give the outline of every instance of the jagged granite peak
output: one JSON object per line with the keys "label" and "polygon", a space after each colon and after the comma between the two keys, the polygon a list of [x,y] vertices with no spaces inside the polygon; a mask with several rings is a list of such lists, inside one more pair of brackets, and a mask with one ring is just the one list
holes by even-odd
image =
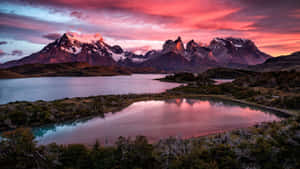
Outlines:
{"label": "jagged granite peak", "polygon": [[124,57],[123,49],[119,46],[111,46],[105,43],[101,35],[99,34],[80,34],[72,32],[67,32],[57,39],[46,46],[40,51],[29,56],[23,58],[19,60],[11,61],[1,65],[0,67],[5,68],[27,64],[41,63],[42,64],[58,63],[73,62],[86,62],[91,65],[102,66],[107,66],[116,65],[118,60]]}
{"label": "jagged granite peak", "polygon": [[88,48],[96,50],[107,48],[111,49],[112,47],[106,44],[103,40],[102,36],[99,34],[80,34],[73,32],[66,32],[68,33],[64,33],[61,37],[57,39],[53,42],[48,45],[44,48],[43,48],[42,52],[47,52],[51,47],[55,47],[60,49],[64,51],[75,55],[79,54],[82,50],[84,48]]}
{"label": "jagged granite peak", "polygon": [[177,45],[177,43],[182,44],[183,44],[182,40],[180,36],[179,35],[175,41],[174,41]]}
{"label": "jagged granite peak", "polygon": [[207,52],[210,52],[211,51],[208,47],[202,46],[198,43],[197,43],[193,40],[192,40],[188,42],[186,46],[186,50],[188,53],[192,53],[198,50],[198,49],[202,49]]}
{"label": "jagged granite peak", "polygon": [[112,51],[117,54],[122,54],[124,52],[122,48],[118,45],[113,45],[115,46],[110,47],[112,46],[109,47],[111,50]]}
{"label": "jagged granite peak", "polygon": [[230,38],[215,38],[211,41],[209,46],[208,46],[219,63],[230,64],[252,65],[259,64],[263,63],[266,59],[272,57],[260,51],[256,46],[251,40],[238,38],[228,37]]}
{"label": "jagged granite peak", "polygon": [[179,54],[184,55],[185,50],[184,45],[182,41],[180,35],[175,41],[171,40],[168,40],[164,43],[162,52],[164,53],[173,52]]}
{"label": "jagged granite peak", "polygon": [[185,48],[184,49],[184,45],[182,41],[180,36],[175,40],[176,48],[177,50],[181,52],[184,52]]}
{"label": "jagged granite peak", "polygon": [[192,40],[188,42],[186,46],[186,51],[189,51],[187,52],[192,51],[196,48],[200,46],[200,45],[193,40]]}
{"label": "jagged granite peak", "polygon": [[38,63],[42,64],[70,62],[86,62],[91,65],[95,65],[99,66],[106,65],[117,65],[133,67],[151,67],[162,70],[173,71],[198,71],[213,67],[230,67],[244,65],[251,65],[263,63],[266,59],[270,58],[270,56],[260,51],[251,40],[230,37],[228,38],[214,38],[209,45],[205,46],[192,40],[187,43],[185,48],[180,36],[175,40],[167,40],[164,44],[162,50],[150,50],[144,55],[138,55],[132,52],[126,51],[117,45],[112,46],[106,43],[105,42],[100,34],[80,34],[72,32],[68,32],[49,44],[40,51],[22,59],[5,63],[0,66],[0,67],[5,68],[26,64]]}
{"label": "jagged granite peak", "polygon": [[188,42],[186,46],[186,58],[187,58],[193,62],[195,62],[192,64],[202,64],[200,63],[205,62],[207,63],[209,61],[216,61],[216,58],[212,55],[212,51],[208,48],[203,46],[201,46],[193,40],[192,40]]}

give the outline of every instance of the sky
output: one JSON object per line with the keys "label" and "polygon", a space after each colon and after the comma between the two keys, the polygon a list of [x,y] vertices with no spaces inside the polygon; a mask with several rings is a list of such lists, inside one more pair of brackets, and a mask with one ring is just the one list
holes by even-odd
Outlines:
{"label": "sky", "polygon": [[154,49],[161,49],[163,42],[169,39],[175,39],[180,35],[185,43],[193,39],[196,41],[207,44],[215,37],[234,37],[245,38],[253,40],[262,51],[273,56],[285,55],[300,50],[300,0],[0,0],[0,62],[18,59],[38,51],[64,33],[70,31],[84,34],[99,33],[103,36],[104,41],[112,45],[119,45],[128,50],[139,52]]}

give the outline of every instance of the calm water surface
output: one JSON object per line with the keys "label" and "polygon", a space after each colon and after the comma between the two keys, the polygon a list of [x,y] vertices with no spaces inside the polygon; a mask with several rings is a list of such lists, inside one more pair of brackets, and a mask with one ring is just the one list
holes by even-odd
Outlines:
{"label": "calm water surface", "polygon": [[216,85],[222,84],[225,83],[229,83],[235,80],[236,79],[211,79],[214,80]]}
{"label": "calm water surface", "polygon": [[3,104],[14,101],[22,101],[51,100],[60,99],[68,97],[84,97],[98,95],[114,94],[143,93],[159,93],[172,88],[179,86],[178,84],[161,82],[153,79],[160,78],[164,77],[166,75],[150,74],[136,74],[129,76],[121,76],[99,77],[49,77],[35,78],[13,79],[0,79],[0,104]]}
{"label": "calm water surface", "polygon": [[136,102],[119,112],[106,114],[104,118],[100,117],[96,117],[88,119],[56,125],[52,125],[44,127],[36,128],[33,131],[36,136],[39,144],[47,144],[53,142],[60,144],[80,143],[89,144],[93,144],[97,138],[102,143],[114,143],[119,136],[132,137],[139,135],[147,136],[150,141],[154,141],[171,136],[180,136],[184,138],[205,135],[235,128],[246,127],[260,122],[269,121],[276,121],[282,119],[272,113],[251,107],[231,102],[213,99],[205,100],[181,99],[174,99],[163,101],[146,101]]}

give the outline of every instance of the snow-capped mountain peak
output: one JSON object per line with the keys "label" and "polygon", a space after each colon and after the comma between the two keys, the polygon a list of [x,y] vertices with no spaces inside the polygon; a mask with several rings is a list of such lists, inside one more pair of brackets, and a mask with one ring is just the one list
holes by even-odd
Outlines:
{"label": "snow-capped mountain peak", "polygon": [[118,45],[114,46],[111,46],[105,43],[102,36],[98,33],[94,34],[81,34],[74,32],[67,32],[62,36],[52,43],[53,45],[49,45],[42,50],[42,52],[47,52],[53,47],[60,49],[60,50],[69,54],[74,55],[81,57],[83,57],[79,55],[83,55],[104,56],[109,57],[115,61],[116,62],[117,62],[122,59],[125,59],[124,53],[123,49],[119,46]]}
{"label": "snow-capped mountain peak", "polygon": [[81,34],[74,32],[69,32],[65,33],[66,37],[71,41],[77,41],[83,43],[88,43],[90,44],[95,43],[99,41],[103,41],[103,37],[98,33],[94,34]]}

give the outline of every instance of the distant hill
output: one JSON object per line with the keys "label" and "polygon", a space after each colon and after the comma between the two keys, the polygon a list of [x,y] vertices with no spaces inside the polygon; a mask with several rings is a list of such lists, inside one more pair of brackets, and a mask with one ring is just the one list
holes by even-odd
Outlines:
{"label": "distant hill", "polygon": [[75,62],[70,63],[66,63],[46,64],[28,64],[5,69],[0,69],[0,78],[14,78],[33,77],[56,76],[103,76],[124,75],[128,75],[132,73],[138,73],[142,72],[151,73],[157,73],[156,69],[148,68],[126,68],[118,66],[92,66],[87,63]]}
{"label": "distant hill", "polygon": [[26,77],[24,75],[17,73],[7,70],[0,69],[0,79],[4,79],[15,78],[21,78]]}
{"label": "distant hill", "polygon": [[296,52],[289,55],[282,56],[270,58],[264,62],[264,63],[253,66],[249,66],[248,68],[249,70],[258,71],[265,71],[263,72],[272,71],[286,71],[293,70],[300,71],[300,52]]}
{"label": "distant hill", "polygon": [[282,90],[293,91],[295,95],[296,94],[299,93],[300,89],[300,72],[292,71],[280,71],[276,72],[257,72],[256,74],[244,76],[237,78],[233,83],[239,86],[248,87],[257,87],[276,88]]}

